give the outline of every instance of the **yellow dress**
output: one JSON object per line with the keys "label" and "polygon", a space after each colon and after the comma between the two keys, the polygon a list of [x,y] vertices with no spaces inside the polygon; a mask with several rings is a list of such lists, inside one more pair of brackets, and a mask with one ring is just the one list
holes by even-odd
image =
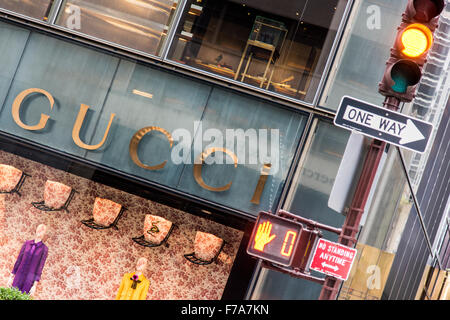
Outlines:
{"label": "yellow dress", "polygon": [[123,276],[121,284],[116,297],[116,300],[146,300],[147,294],[149,289],[150,281],[146,279],[146,277],[142,274],[138,277],[138,282],[135,289],[132,288],[133,282],[132,278],[135,273],[134,272],[130,273],[127,273]]}

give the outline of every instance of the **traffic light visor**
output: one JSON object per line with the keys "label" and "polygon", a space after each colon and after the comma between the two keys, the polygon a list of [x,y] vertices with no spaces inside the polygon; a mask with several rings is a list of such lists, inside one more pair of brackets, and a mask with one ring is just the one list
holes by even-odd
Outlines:
{"label": "traffic light visor", "polygon": [[413,8],[415,14],[413,18],[421,22],[428,22],[432,19],[436,17],[442,12],[445,5],[444,0],[410,0],[411,5],[408,5],[409,8]]}
{"label": "traffic light visor", "polygon": [[431,31],[425,26],[419,23],[415,23],[408,26],[402,33],[400,39],[401,44],[403,48],[401,52],[406,56],[412,58],[419,57],[425,53],[430,49],[433,42],[433,36]]}

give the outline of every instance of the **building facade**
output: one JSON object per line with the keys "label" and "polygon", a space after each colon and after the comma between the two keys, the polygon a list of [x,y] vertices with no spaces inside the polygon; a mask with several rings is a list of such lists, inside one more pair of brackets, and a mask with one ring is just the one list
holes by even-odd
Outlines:
{"label": "building facade", "polygon": [[[351,133],[333,125],[334,115],[344,94],[381,106],[383,98],[377,91],[397,26],[407,1],[381,0],[260,1],[216,0],[52,0],[24,1],[0,0],[0,163],[17,168],[29,175],[22,184],[21,195],[9,194],[0,199],[2,238],[0,283],[6,282],[22,242],[32,238],[36,227],[43,222],[50,230],[46,242],[50,252],[36,294],[40,299],[114,299],[124,273],[131,271],[140,256],[148,258],[147,278],[151,281],[147,299],[318,299],[321,285],[265,269],[245,252],[256,217],[261,210],[275,212],[280,209],[338,228],[342,226],[346,214],[329,208],[328,201]],[[365,214],[358,241],[358,256],[350,278],[341,287],[339,299],[382,299],[385,288],[395,285],[390,270],[398,271],[396,259],[410,249],[401,245],[412,213],[405,177],[395,149],[386,150],[378,181]],[[43,213],[30,203],[42,199],[47,180],[62,182],[77,191],[69,205],[69,213]],[[117,224],[118,229],[96,230],[80,223],[91,216],[95,198],[107,198],[127,208]],[[176,225],[165,245],[149,248],[132,241],[144,229],[144,218],[149,214],[160,216]],[[222,239],[224,244],[212,264],[198,265],[184,256],[195,249],[198,232],[209,233]],[[445,80],[432,109],[443,114],[436,125],[449,118],[443,102],[449,91]],[[418,107],[413,104],[402,107],[404,112],[417,114]],[[102,290],[86,289],[100,278]],[[327,239],[336,241],[337,235],[325,233]],[[440,219],[449,212],[438,213]]]}

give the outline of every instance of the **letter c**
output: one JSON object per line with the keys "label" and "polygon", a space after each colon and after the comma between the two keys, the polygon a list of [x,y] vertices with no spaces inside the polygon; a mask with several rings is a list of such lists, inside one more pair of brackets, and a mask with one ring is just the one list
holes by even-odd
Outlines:
{"label": "letter c", "polygon": [[149,127],[146,127],[139,130],[133,137],[130,142],[129,149],[129,153],[131,158],[135,164],[142,168],[149,170],[158,170],[164,168],[167,162],[167,160],[158,165],[152,166],[148,166],[141,162],[138,156],[138,150],[139,144],[142,138],[148,133],[152,131],[157,131],[162,133],[166,136],[170,143],[170,149],[173,145],[173,139],[170,133],[162,128],[153,126]]}

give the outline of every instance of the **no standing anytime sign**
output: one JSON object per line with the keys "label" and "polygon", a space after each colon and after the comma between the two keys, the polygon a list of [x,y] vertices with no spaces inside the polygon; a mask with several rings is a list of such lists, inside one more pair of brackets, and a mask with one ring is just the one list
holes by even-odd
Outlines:
{"label": "no standing anytime sign", "polygon": [[320,239],[317,244],[311,261],[310,268],[311,269],[339,279],[345,281],[347,280],[352,266],[356,256],[357,250],[340,244],[321,239]]}

